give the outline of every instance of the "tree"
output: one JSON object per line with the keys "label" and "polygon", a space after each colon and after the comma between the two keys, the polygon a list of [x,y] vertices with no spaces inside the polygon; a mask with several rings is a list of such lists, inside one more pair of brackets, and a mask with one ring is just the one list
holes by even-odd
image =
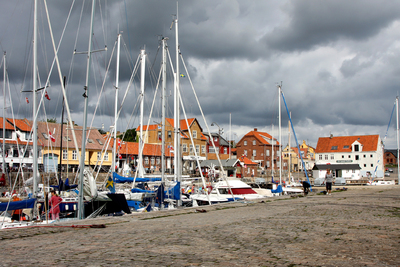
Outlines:
{"label": "tree", "polygon": [[[125,133],[125,135],[123,141],[132,142],[137,142],[136,137],[137,136],[136,132],[136,128],[132,128],[134,129],[128,129]],[[122,134],[121,136],[118,137],[121,138],[122,138]]]}
{"label": "tree", "polygon": [[49,119],[48,117],[47,122],[52,123],[57,123],[57,122],[56,118],[51,118]]}

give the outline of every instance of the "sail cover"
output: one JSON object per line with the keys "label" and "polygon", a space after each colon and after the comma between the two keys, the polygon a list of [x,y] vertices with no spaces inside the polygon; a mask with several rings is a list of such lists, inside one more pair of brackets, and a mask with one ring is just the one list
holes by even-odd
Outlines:
{"label": "sail cover", "polygon": [[8,211],[9,210],[26,209],[33,208],[35,204],[36,200],[37,199],[31,198],[33,199],[29,199],[18,201],[12,201],[8,204],[8,203],[0,203],[0,211],[5,211],[7,208],[7,204],[8,206]]}
{"label": "sail cover", "polygon": [[113,176],[115,184],[116,183],[131,183],[135,181],[136,182],[152,182],[161,181],[161,178],[136,178],[136,181],[134,177],[124,177],[117,174],[118,173],[113,172]]}

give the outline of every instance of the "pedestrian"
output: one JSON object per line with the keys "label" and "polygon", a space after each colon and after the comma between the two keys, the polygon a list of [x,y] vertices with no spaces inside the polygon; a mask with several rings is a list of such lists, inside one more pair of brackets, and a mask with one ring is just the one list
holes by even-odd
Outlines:
{"label": "pedestrian", "polygon": [[[17,209],[13,210],[11,219],[13,223],[16,219],[16,221],[20,221],[22,217],[23,213],[22,214],[22,209]],[[17,196],[18,195],[14,193],[12,196],[12,201],[21,201],[21,199]]]}
{"label": "pedestrian", "polygon": [[328,167],[327,172],[325,176],[325,180],[324,180],[326,185],[327,195],[331,195],[332,185],[334,179],[333,174],[329,168]]}
{"label": "pedestrian", "polygon": [[59,220],[60,207],[59,206],[62,201],[62,198],[58,196],[54,190],[51,190],[51,197],[49,200],[49,206],[51,206],[50,212],[51,214],[51,219],[54,220]]}
{"label": "pedestrian", "polygon": [[301,181],[303,188],[304,196],[307,196],[310,190],[310,184],[306,181]]}

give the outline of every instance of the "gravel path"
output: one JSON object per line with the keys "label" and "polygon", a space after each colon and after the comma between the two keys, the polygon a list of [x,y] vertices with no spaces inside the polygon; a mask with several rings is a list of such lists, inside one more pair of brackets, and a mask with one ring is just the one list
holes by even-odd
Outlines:
{"label": "gravel path", "polygon": [[[335,192],[330,196],[313,193],[306,197],[295,197],[285,196],[254,202],[240,202],[208,207],[193,208],[128,215],[120,217],[106,217],[60,224],[47,227],[4,230],[0,231],[1,262],[0,266],[197,266],[400,266],[400,186],[383,186],[365,187],[350,187],[347,191]],[[106,228],[71,228],[71,224],[78,225],[106,224]],[[203,209],[207,212],[198,212]]]}

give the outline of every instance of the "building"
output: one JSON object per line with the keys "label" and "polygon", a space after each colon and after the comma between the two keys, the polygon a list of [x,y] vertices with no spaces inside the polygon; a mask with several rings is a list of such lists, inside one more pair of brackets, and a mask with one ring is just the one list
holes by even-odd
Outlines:
{"label": "building", "polygon": [[[275,170],[279,168],[279,148],[280,144],[270,134],[263,132],[259,132],[256,127],[254,130],[250,132],[243,136],[241,140],[237,143],[236,148],[237,158],[246,157],[252,161],[256,162],[259,167],[271,170],[273,165]],[[282,164],[283,169],[287,169],[287,166],[284,165],[285,161]]]}
{"label": "building", "polygon": [[[335,176],[339,177],[357,179],[361,177],[367,177],[371,176],[376,177],[383,177],[383,146],[379,135],[344,136],[333,137],[332,135],[329,137],[320,137],[317,144],[316,153],[316,165],[321,165],[326,164],[331,165],[331,169],[335,169]],[[337,169],[334,165],[338,165],[342,165],[340,169]],[[358,176],[356,170],[358,169],[357,165],[360,169]],[[314,167],[314,169],[319,169],[319,167]],[[323,176],[323,173],[318,174]]]}
{"label": "building", "polygon": [[[181,153],[182,159],[183,173],[194,173],[197,166],[197,160],[202,161],[207,159],[207,153],[206,149],[207,143],[207,138],[203,135],[201,127],[196,118],[190,118],[187,123],[185,119],[180,120]],[[161,144],[162,140],[162,128],[160,124],[152,124],[154,125],[144,126],[142,132],[144,143],[153,144]],[[165,125],[165,146],[174,148],[174,119],[166,118]],[[136,130],[138,134],[140,131],[140,125]],[[192,135],[193,145],[190,136]]]}
{"label": "building", "polygon": [[[217,133],[210,133],[212,134],[207,133],[203,133],[204,135],[207,139],[207,144],[206,148],[207,154],[207,160],[213,160],[217,159],[217,154],[216,156],[215,150],[216,148],[216,150],[220,159],[225,160],[230,158],[230,153],[231,153],[229,144],[227,140],[226,140],[221,136]],[[214,147],[211,141],[211,139],[211,137],[215,145],[215,149],[214,148]]]}
{"label": "building", "polygon": [[[25,168],[25,170],[32,170],[33,156],[33,144],[32,140],[30,136],[31,132],[31,127],[26,119],[12,119],[6,118],[5,123],[5,131],[3,131],[3,123],[4,123],[3,118],[0,118],[0,127],[1,131],[0,136],[0,150],[1,166],[3,162],[3,132],[5,136],[4,141],[5,146],[4,155],[4,160],[8,167],[15,170],[21,166]],[[41,154],[41,148],[38,144],[38,153]],[[39,165],[41,162],[39,159],[38,161]]]}
{"label": "building", "polygon": [[[301,161],[300,154],[301,152],[301,156],[303,160],[306,170],[311,170],[313,167],[315,163],[315,149],[312,147],[306,144],[305,140],[303,140],[303,143],[299,145],[300,149],[300,153],[299,154],[299,151],[297,147],[291,147],[289,152],[289,148],[288,145],[282,150],[283,154],[283,158],[284,162],[290,162],[290,166],[290,171],[302,171],[303,169],[302,163]],[[289,155],[290,157],[290,161],[289,160]]]}
{"label": "building", "polygon": [[[60,164],[62,171],[71,171],[73,172],[77,170],[80,162],[80,150],[82,146],[82,135],[83,131],[81,126],[74,126],[74,130],[76,138],[76,146],[73,140],[72,131],[69,126],[69,124],[64,124],[61,131],[61,124],[57,123],[42,122],[38,122],[38,140],[41,145],[41,151],[38,158],[42,158],[43,166],[45,172],[54,172],[59,169]],[[86,133],[88,135],[85,152],[85,165],[93,167],[101,167],[103,171],[108,171],[111,166],[112,161],[111,144],[108,149],[105,147],[106,141],[97,129],[87,129]],[[31,126],[32,122],[29,121]]]}
{"label": "building", "polygon": [[[139,161],[138,157],[139,153],[139,143],[133,142],[121,142],[119,150],[117,152],[116,164],[118,171],[124,175],[130,176],[131,175],[130,171],[137,169],[138,163]],[[144,170],[148,173],[160,172],[162,168],[161,161],[162,153],[162,149],[161,145],[155,144],[144,144],[143,153],[143,166]],[[171,147],[165,146],[165,169],[166,173],[173,173],[173,151]],[[113,139],[110,141],[113,143]]]}
{"label": "building", "polygon": [[385,149],[384,152],[384,164],[385,166],[389,166],[396,165],[397,167],[397,149]]}

